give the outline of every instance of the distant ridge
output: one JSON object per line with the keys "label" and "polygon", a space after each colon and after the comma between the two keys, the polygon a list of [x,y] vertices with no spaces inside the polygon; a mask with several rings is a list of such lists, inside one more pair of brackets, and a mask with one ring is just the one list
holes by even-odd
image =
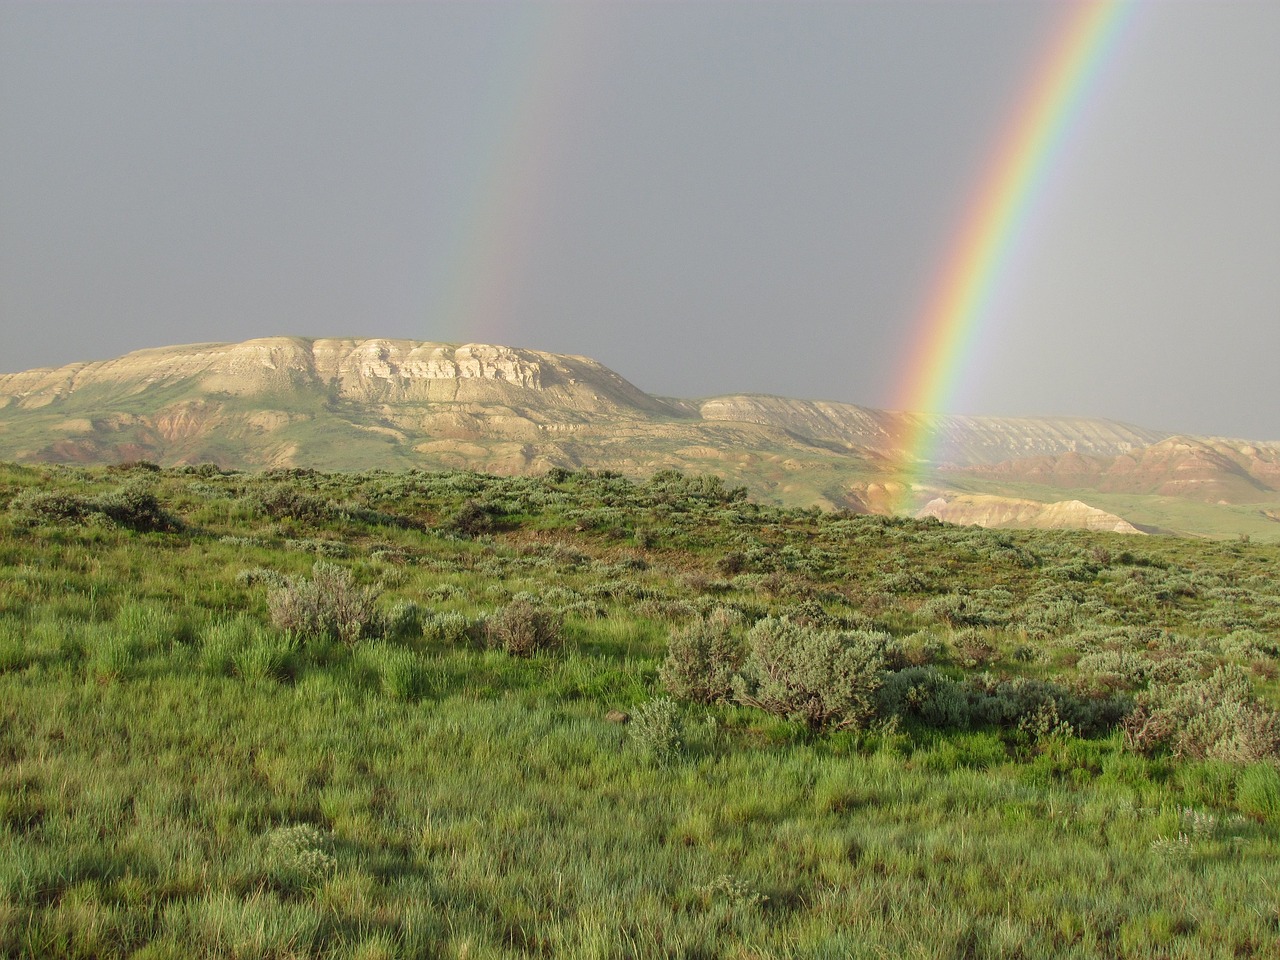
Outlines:
{"label": "distant ridge", "polygon": [[[591,358],[484,344],[454,344],[382,339],[274,337],[235,343],[207,343],[140,350],[111,360],[0,375],[0,459],[90,464],[145,459],[168,465],[213,462],[225,468],[304,466],[328,469],[466,468],[507,474],[545,471],[553,467],[608,469],[639,477],[664,468],[715,473],[772,502],[865,510],[880,510],[900,440],[921,417],[844,403],[744,394],[690,400],[652,396]],[[943,473],[966,489],[1028,483],[1047,487],[1147,493],[1235,503],[1279,500],[1280,450],[1276,445],[1180,437],[1100,418],[937,417]],[[916,509],[941,491],[920,489]]]}

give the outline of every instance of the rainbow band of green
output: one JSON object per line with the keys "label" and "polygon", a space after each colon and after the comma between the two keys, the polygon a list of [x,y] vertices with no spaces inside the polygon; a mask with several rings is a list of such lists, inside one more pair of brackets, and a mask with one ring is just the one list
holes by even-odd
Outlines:
{"label": "rainbow band of green", "polygon": [[424,306],[424,339],[452,341],[478,337],[493,343],[518,343],[519,294],[539,240],[548,185],[553,182],[559,141],[588,85],[578,75],[584,70],[584,55],[608,25],[607,7],[554,4],[525,4],[512,6],[514,23],[506,58],[484,89],[473,91],[478,134],[464,161],[471,174],[441,223],[451,239],[443,256],[428,268],[431,299]]}
{"label": "rainbow band of green", "polygon": [[939,438],[935,415],[946,412],[972,355],[1012,255],[1066,139],[1073,129],[1135,5],[1135,0],[1088,0],[1073,6],[1029,90],[997,145],[995,159],[977,192],[908,351],[907,371],[897,408],[918,415],[904,418],[904,434],[900,439],[904,506],[912,484],[936,457]]}

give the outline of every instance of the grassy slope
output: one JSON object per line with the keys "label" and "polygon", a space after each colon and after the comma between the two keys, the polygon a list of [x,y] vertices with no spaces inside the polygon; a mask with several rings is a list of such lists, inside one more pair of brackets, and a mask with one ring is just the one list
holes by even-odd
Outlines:
{"label": "grassy slope", "polygon": [[[22,526],[18,510],[0,512],[0,954],[8,956],[145,956],[736,957],[974,956],[1189,957],[1272,955],[1280,945],[1276,848],[1280,784],[1273,768],[1133,755],[1119,736],[1030,738],[1017,729],[938,730],[907,718],[868,732],[821,736],[741,706],[683,707],[683,746],[670,764],[655,763],[606,711],[635,708],[661,692],[657,677],[669,630],[714,607],[873,622],[957,677],[978,671],[1099,681],[1075,665],[1081,654],[1116,649],[1200,673],[1240,655],[1221,638],[1246,626],[1273,637],[1280,621],[1274,546],[1071,534],[1009,534],[756,508],[668,480],[640,488],[607,476],[499,480],[473,475],[229,475],[0,468],[0,507],[25,488],[96,494],[141,479],[186,523],[181,533],[136,534],[108,524]],[[269,625],[260,568],[307,577],[320,550],[380,592],[384,610],[409,599],[427,609],[426,627],[384,644],[293,646]],[[483,649],[447,628],[527,592],[566,612],[566,649],[525,659]],[[939,620],[930,601],[960,593],[980,604],[992,622],[974,632]],[[475,540],[448,534],[449,522],[467,498],[489,505],[499,529]],[[1275,700],[1274,656],[1248,659],[1261,693]],[[421,682],[411,692],[393,682],[391,649],[409,658]],[[301,519],[263,509],[282,488],[302,497]],[[313,840],[290,846],[296,824],[314,827]]]}

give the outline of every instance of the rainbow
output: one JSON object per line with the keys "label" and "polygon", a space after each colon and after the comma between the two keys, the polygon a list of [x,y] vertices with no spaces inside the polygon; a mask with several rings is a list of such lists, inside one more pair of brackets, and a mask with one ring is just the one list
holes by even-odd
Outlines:
{"label": "rainbow", "polygon": [[1137,0],[1087,0],[1072,5],[1036,75],[1011,117],[953,243],[908,348],[902,385],[895,407],[904,412],[896,445],[902,452],[898,475],[903,488],[893,505],[898,512],[910,506],[911,490],[938,458],[941,432],[938,417],[948,410],[969,364],[1004,277],[1069,134],[1074,130]]}
{"label": "rainbow", "polygon": [[501,69],[493,70],[488,88],[477,93],[474,143],[459,153],[460,166],[469,172],[445,218],[448,241],[443,255],[429,269],[429,301],[425,306],[426,339],[448,341],[475,339],[504,344],[518,340],[519,312],[516,306],[539,239],[539,230],[559,160],[558,144],[581,99],[588,52],[607,30],[609,21],[593,8],[554,4],[513,6],[514,25],[509,31]]}

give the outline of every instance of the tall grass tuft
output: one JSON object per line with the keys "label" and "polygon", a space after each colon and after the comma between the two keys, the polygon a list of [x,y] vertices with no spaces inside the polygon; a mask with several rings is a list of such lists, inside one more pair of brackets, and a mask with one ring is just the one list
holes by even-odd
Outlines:
{"label": "tall grass tuft", "polygon": [[1236,781],[1237,806],[1242,813],[1264,820],[1280,821],[1280,772],[1273,764],[1263,763],[1248,766],[1242,769]]}
{"label": "tall grass tuft", "polygon": [[31,663],[33,659],[24,636],[15,626],[7,623],[0,623],[0,673],[8,671],[23,669]]}
{"label": "tall grass tuft", "polygon": [[416,702],[430,695],[434,685],[433,673],[427,663],[421,655],[412,650],[382,642],[363,645],[359,648],[359,659],[364,666],[373,672],[384,695],[392,699],[408,702]]}
{"label": "tall grass tuft", "polygon": [[246,615],[242,614],[231,618],[214,621],[205,628],[200,649],[200,661],[205,671],[214,676],[235,676],[250,682],[287,680],[292,677],[296,668],[297,641],[287,634],[281,634]]}
{"label": "tall grass tuft", "polygon": [[252,641],[232,655],[232,664],[235,674],[247,682],[285,681],[292,677],[294,669],[293,659],[297,648],[297,641],[289,635],[280,635],[264,630],[255,635]]}

